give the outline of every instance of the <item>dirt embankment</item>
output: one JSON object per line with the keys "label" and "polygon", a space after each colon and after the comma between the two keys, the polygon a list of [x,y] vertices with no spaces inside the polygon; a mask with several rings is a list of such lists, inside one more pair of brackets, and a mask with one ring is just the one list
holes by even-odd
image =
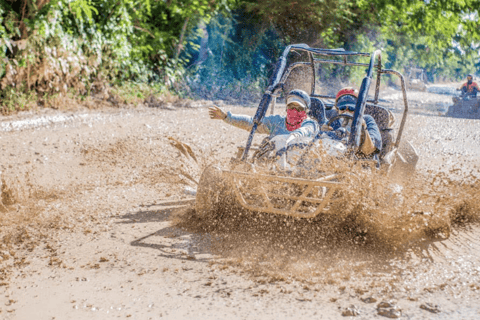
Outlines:
{"label": "dirt embankment", "polygon": [[[226,163],[244,141],[248,133],[209,119],[205,108],[182,108],[167,110],[141,108],[105,110],[72,114],[73,118],[26,129],[11,128],[0,133],[2,187],[0,264],[0,319],[108,319],[112,318],[147,319],[215,318],[264,319],[284,318],[339,319],[344,315],[359,313],[357,318],[368,319],[382,314],[393,317],[400,314],[411,319],[449,319],[459,317],[474,319],[479,316],[478,301],[480,270],[478,228],[473,224],[456,224],[450,239],[420,239],[407,247],[395,250],[380,243],[360,244],[345,238],[330,237],[328,231],[305,222],[265,216],[250,216],[223,224],[223,229],[210,230],[191,217],[190,201],[202,170],[209,163]],[[444,172],[443,180],[465,176],[480,162],[478,121],[415,115],[410,117],[405,135],[421,153],[420,170],[425,175]],[[464,217],[476,217],[477,208],[468,196],[476,193],[475,179],[455,186],[457,209],[465,213]],[[254,109],[226,107],[233,112],[253,114]],[[180,151],[178,143],[185,143],[193,149]]]}

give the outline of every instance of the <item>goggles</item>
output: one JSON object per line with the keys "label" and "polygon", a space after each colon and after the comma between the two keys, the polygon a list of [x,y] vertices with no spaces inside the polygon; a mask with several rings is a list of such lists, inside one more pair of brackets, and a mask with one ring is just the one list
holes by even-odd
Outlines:
{"label": "goggles", "polygon": [[305,111],[305,108],[296,103],[290,103],[287,105],[287,109],[294,109],[300,112],[303,111]]}
{"label": "goggles", "polygon": [[340,105],[342,106],[338,106],[338,109],[341,111],[343,111],[347,109],[348,107],[348,111],[354,112],[355,110],[355,106],[347,105],[349,106],[345,105]]}
{"label": "goggles", "polygon": [[[286,100],[287,104],[287,110],[288,108],[293,109],[295,109],[299,111],[303,111],[307,109],[307,105],[306,107],[304,100],[299,97],[295,95],[289,95]],[[295,106],[290,106],[293,105]]]}

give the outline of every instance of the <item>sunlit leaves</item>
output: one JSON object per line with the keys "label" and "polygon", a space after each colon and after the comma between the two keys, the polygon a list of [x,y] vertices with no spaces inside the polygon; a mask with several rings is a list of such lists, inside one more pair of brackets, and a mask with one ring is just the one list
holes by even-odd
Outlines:
{"label": "sunlit leaves", "polygon": [[[27,13],[24,17],[12,9],[11,2],[0,1],[0,59],[13,59],[13,53],[21,55],[13,45],[16,40],[27,37],[32,49],[36,45],[39,53],[43,47],[72,50],[72,54],[87,57],[96,64],[86,66],[93,77],[101,74],[112,81],[147,79],[171,83],[181,74],[188,61],[200,51],[212,66],[222,68],[225,77],[261,82],[267,76],[273,61],[278,57],[279,47],[292,42],[302,42],[321,47],[341,47],[363,51],[384,48],[387,64],[398,69],[412,65],[426,68],[431,74],[440,72],[449,76],[457,76],[478,64],[478,52],[480,44],[479,16],[480,0],[298,0],[292,1],[274,0],[50,0],[40,9],[29,0],[16,0],[27,5]],[[216,31],[213,23],[221,20],[219,12],[230,17],[231,25]],[[206,35],[201,27],[210,24],[208,33],[210,44],[202,49],[198,39]],[[6,72],[0,68],[0,78]],[[24,26],[20,31],[20,19]],[[214,36],[211,32],[221,32]]]}
{"label": "sunlit leaves", "polygon": [[87,16],[88,20],[92,20],[93,14],[94,13],[98,14],[98,13],[97,9],[93,6],[91,4],[92,0],[74,0],[68,3],[68,4],[71,9],[76,15],[77,19],[83,20],[83,16]]}

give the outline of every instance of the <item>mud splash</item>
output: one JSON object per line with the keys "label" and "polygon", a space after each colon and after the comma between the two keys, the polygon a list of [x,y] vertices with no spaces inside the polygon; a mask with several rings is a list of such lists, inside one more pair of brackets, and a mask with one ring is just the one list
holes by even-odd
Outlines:
{"label": "mud splash", "polygon": [[[210,219],[199,219],[192,208],[177,216],[177,227],[198,233],[203,233],[211,237],[211,251],[222,258],[219,263],[236,267],[250,275],[258,282],[293,282],[298,281],[311,290],[324,290],[329,287],[340,292],[361,296],[365,294],[380,296],[403,294],[409,297],[422,294],[426,290],[430,292],[446,290],[460,294],[463,289],[456,287],[459,280],[475,289],[475,283],[480,280],[479,258],[466,261],[451,253],[462,239],[471,237],[479,232],[480,211],[478,171],[465,175],[464,169],[453,168],[448,172],[417,173],[405,184],[396,183],[378,171],[364,168],[360,163],[352,165],[331,157],[314,171],[340,174],[347,187],[341,190],[332,203],[329,212],[312,219],[299,219],[269,214],[241,211],[236,208],[225,208]],[[474,241],[469,251],[469,256],[480,250],[480,241]]]}
{"label": "mud splash", "polygon": [[48,213],[45,209],[51,201],[57,200],[64,193],[60,190],[47,190],[33,184],[28,173],[22,176],[10,176],[7,172],[0,176],[1,180],[0,207],[0,286],[7,286],[10,277],[14,270],[29,266],[28,255],[38,247],[45,246],[52,259],[56,261],[56,246],[52,240],[55,234],[61,230],[66,230],[73,227],[58,214]]}
{"label": "mud splash", "polygon": [[[389,176],[373,167],[366,167],[364,162],[351,162],[321,154],[320,157],[324,157],[320,163],[306,164],[304,169],[293,174],[308,179],[315,179],[320,171],[322,176],[335,174],[343,185],[333,198],[327,212],[312,219],[304,219],[310,224],[321,224],[325,232],[351,237],[350,241],[364,245],[378,243],[386,247],[394,248],[426,238],[443,239],[448,238],[452,227],[478,222],[480,218],[480,207],[477,192],[480,187],[477,179],[479,172],[471,172],[465,175],[463,168],[453,168],[448,172],[420,172],[403,181],[393,179]],[[233,208],[224,208],[220,215],[227,216],[226,220],[248,215],[261,216],[263,214],[249,212],[237,213]],[[280,173],[262,169],[260,173],[277,175]],[[197,166],[195,176],[199,177],[201,168]],[[279,220],[288,220],[281,216]],[[281,190],[287,193],[292,190]],[[255,168],[258,173],[261,168]]]}

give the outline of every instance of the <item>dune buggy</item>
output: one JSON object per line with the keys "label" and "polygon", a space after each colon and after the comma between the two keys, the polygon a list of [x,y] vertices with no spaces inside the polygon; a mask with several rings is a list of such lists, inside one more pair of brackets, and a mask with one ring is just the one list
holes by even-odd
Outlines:
{"label": "dune buggy", "polygon": [[[331,201],[341,188],[347,187],[337,175],[326,172],[311,172],[307,175],[295,169],[303,165],[312,148],[323,147],[329,153],[342,156],[342,159],[357,159],[362,135],[361,120],[364,114],[369,114],[374,118],[381,132],[383,145],[382,150],[375,158],[362,160],[389,175],[397,173],[406,174],[414,172],[418,157],[416,150],[408,143],[400,143],[408,112],[408,105],[404,78],[399,72],[383,68],[380,50],[370,53],[362,53],[347,51],[343,49],[324,49],[312,48],[304,44],[288,45],[277,63],[273,75],[256,111],[252,127],[245,146],[239,147],[237,155],[233,157],[228,168],[222,168],[212,165],[206,168],[201,176],[197,190],[195,208],[198,216],[207,217],[213,213],[226,209],[226,204],[238,206],[247,211],[276,214],[299,218],[312,218],[329,212]],[[320,123],[345,118],[344,124],[350,123],[350,129],[341,141],[330,142],[320,133],[314,138],[304,139],[286,148],[281,144],[281,137],[275,137],[276,145],[267,140],[255,149],[252,145],[253,139],[259,124],[269,109],[273,115],[277,98],[294,88],[308,89],[312,104],[309,115]],[[367,71],[360,88],[354,116],[338,115],[334,106],[335,95],[319,94],[316,89],[317,83],[316,76],[320,68],[326,65],[332,66],[357,67]],[[381,78],[386,75],[392,75],[400,78],[404,104],[404,108],[398,128],[393,128],[394,116],[390,111],[379,103]],[[277,164],[281,161],[288,166],[271,171],[258,170],[265,164]],[[370,90],[372,81],[375,81],[375,86]],[[294,153],[296,157],[291,157],[289,153]],[[363,59],[368,62],[355,61]]]}

